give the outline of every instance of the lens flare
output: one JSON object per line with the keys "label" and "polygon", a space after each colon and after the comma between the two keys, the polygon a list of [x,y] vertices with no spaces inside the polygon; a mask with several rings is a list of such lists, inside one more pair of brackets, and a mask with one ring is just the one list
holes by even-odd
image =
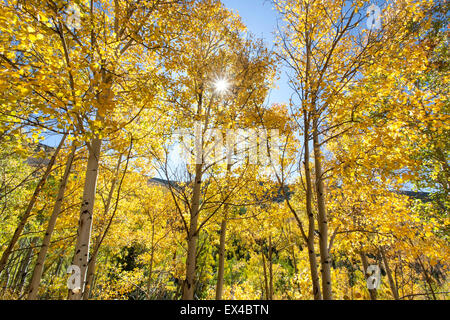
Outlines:
{"label": "lens flare", "polygon": [[215,90],[216,92],[221,94],[225,93],[228,89],[230,85],[228,81],[229,80],[223,79],[218,79],[214,84]]}

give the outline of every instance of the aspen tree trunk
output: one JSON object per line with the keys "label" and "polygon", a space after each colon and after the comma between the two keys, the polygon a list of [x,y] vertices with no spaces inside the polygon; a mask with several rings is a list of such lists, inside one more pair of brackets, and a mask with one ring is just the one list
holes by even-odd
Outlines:
{"label": "aspen tree trunk", "polygon": [[58,193],[53,209],[50,219],[49,219],[47,227],[38,256],[33,273],[30,283],[27,300],[36,300],[41,279],[47,252],[50,244],[51,239],[57,219],[61,211],[62,204],[66,187],[68,178],[69,177],[76,151],[76,145],[73,143],[71,152],[67,160],[64,173],[59,185]]}
{"label": "aspen tree trunk", "polygon": [[[188,245],[186,263],[186,275],[185,280],[183,283],[183,289],[182,300],[193,300],[194,298],[195,285],[196,263],[197,247],[198,235],[199,229],[197,231],[199,214],[201,191],[203,168],[203,134],[202,137],[196,137],[196,156],[195,175],[193,188],[192,203],[190,213],[190,224],[188,232]],[[203,92],[202,84],[200,87],[200,93],[198,97],[198,101],[197,116],[202,116]],[[201,133],[202,129],[200,126],[199,130]],[[208,122],[208,117],[205,121]],[[201,138],[201,141],[197,140]]]}
{"label": "aspen tree trunk", "polygon": [[152,281],[153,268],[154,260],[154,255],[155,247],[154,249],[155,243],[154,244],[155,232],[155,219],[152,219],[152,226],[151,245],[151,252],[149,266],[149,273],[147,283],[147,296],[149,300],[150,298],[151,289]]}
{"label": "aspen tree trunk", "polygon": [[224,276],[224,272],[225,250],[226,235],[227,223],[227,214],[228,206],[225,206],[225,215],[223,218],[221,225],[220,238],[219,253],[218,276],[217,284],[216,289],[216,300],[222,300],[223,290]]}
{"label": "aspen tree trunk", "polygon": [[[216,300],[222,300],[223,291],[224,277],[224,268],[226,249],[225,250],[227,224],[229,205],[225,203],[224,210],[224,216],[221,225],[219,251],[218,275],[216,289]],[[227,180],[229,175],[232,165],[228,163],[227,168]]]}
{"label": "aspen tree trunk", "polygon": [[[363,251],[359,251],[361,252],[359,253],[363,267],[363,271],[364,277],[367,281],[368,276],[367,273],[368,266],[368,261],[366,255]],[[376,289],[368,289],[370,296],[371,300],[377,300]]]}
{"label": "aspen tree trunk", "polygon": [[[96,239],[94,249],[92,255],[89,260],[88,264],[86,280],[85,285],[85,289],[83,293],[82,299],[85,300],[89,299],[91,285],[95,273],[96,265],[96,261],[98,254],[99,249],[101,242],[109,228],[108,226],[105,230],[103,235],[100,234]],[[107,200],[105,206],[104,212],[104,216],[106,216],[110,210],[111,204],[112,199],[117,181],[117,177],[119,172],[122,159],[122,154],[120,154],[115,170],[115,174],[111,184],[111,187],[109,191]]]}
{"label": "aspen tree trunk", "polygon": [[193,189],[192,204],[190,215],[190,223],[188,235],[188,247],[186,263],[186,278],[183,287],[183,293],[182,300],[193,300],[194,298],[195,282],[196,260],[198,233],[197,229],[198,225],[198,221],[200,201],[202,177],[202,164],[196,164],[195,177]]}
{"label": "aspen tree trunk", "polygon": [[272,243],[272,239],[270,235],[269,237],[269,247],[268,251],[269,275],[269,300],[273,300],[273,267],[272,256],[273,252]]}
{"label": "aspen tree trunk", "polygon": [[319,233],[319,244],[321,260],[322,285],[323,299],[326,300],[333,300],[331,282],[331,262],[328,247],[328,225],[325,201],[324,186],[322,174],[322,163],[321,158],[322,156],[319,143],[318,124],[316,117],[314,120],[313,131],[314,160],[315,164],[316,185],[318,213]]}
{"label": "aspen tree trunk", "polygon": [[31,214],[32,210],[43,187],[47,179],[51,172],[57,157],[67,137],[67,134],[64,134],[58,146],[54,152],[51,158],[43,175],[37,185],[34,192],[24,213],[20,218],[20,222],[15,231],[12,238],[9,243],[2,256],[0,260],[0,274],[5,267],[9,257],[23,230],[27,221]]}
{"label": "aspen tree trunk", "polygon": [[[88,265],[87,275],[85,283],[85,290],[84,288],[82,299],[84,300],[88,300],[90,295],[92,281],[95,274],[97,255],[98,257],[98,247],[96,246],[91,257],[90,257]],[[99,239],[96,240],[99,241]]]}
{"label": "aspen tree trunk", "polygon": [[95,197],[101,147],[101,139],[95,138],[90,142],[89,154],[86,173],[83,196],[78,229],[77,234],[77,240],[75,248],[75,253],[72,262],[73,265],[77,265],[80,269],[81,273],[81,277],[80,281],[81,285],[81,290],[75,294],[72,290],[69,290],[68,297],[71,300],[79,300],[81,299],[85,284],[89,250],[91,232]]}
{"label": "aspen tree trunk", "polygon": [[[149,267],[149,272],[147,284],[147,296],[150,297],[150,294],[152,282],[153,265],[154,257],[154,250],[153,246],[152,246],[150,258]],[[153,242],[153,234],[152,236],[152,244]]]}
{"label": "aspen tree trunk", "polygon": [[[86,280],[85,285],[85,289],[83,292],[83,299],[86,300],[88,299],[91,291],[91,287],[95,274],[96,266],[96,262],[98,255],[100,247],[109,230],[116,213],[120,194],[123,181],[128,169],[128,166],[132,149],[133,144],[133,140],[131,140],[125,167],[124,172],[121,179],[118,187],[117,196],[114,209],[108,222],[103,233],[97,237],[94,248],[92,256],[89,260]],[[119,157],[116,169],[116,173],[111,187],[108,195],[108,199],[105,208],[105,216],[110,211],[111,202],[121,163],[122,157],[122,153]]]}
{"label": "aspen tree trunk", "polygon": [[380,246],[380,251],[383,262],[388,278],[388,279],[392,294],[395,300],[399,300],[399,296],[397,287],[396,286],[395,282],[392,275],[392,271],[391,270],[386,256],[385,251],[383,246]]}
{"label": "aspen tree trunk", "polygon": [[99,275],[95,274],[92,281],[92,284],[89,289],[89,296],[91,296],[95,291],[96,286],[98,278],[98,276]]}
{"label": "aspen tree trunk", "polygon": [[311,44],[309,32],[310,31],[306,30],[306,41],[305,45],[306,49],[306,63],[305,78],[306,82],[305,87],[305,94],[302,102],[304,125],[304,136],[303,134],[305,153],[304,162],[306,186],[306,208],[308,219],[308,237],[307,242],[308,254],[310,266],[310,270],[313,288],[313,295],[315,300],[322,300],[322,295],[319,276],[317,268],[317,261],[314,242],[315,224],[315,220],[312,208],[312,194],[313,194],[311,173],[310,168],[310,148],[309,144],[310,126],[311,121],[307,107],[308,105],[310,86],[311,52]]}
{"label": "aspen tree trunk", "polygon": [[305,155],[304,164],[305,171],[306,191],[306,210],[308,218],[308,237],[307,242],[308,254],[310,266],[310,270],[313,288],[313,295],[315,300],[321,300],[322,298],[319,275],[317,268],[317,262],[314,242],[315,220],[314,215],[312,209],[312,187],[310,167],[309,159],[310,161],[309,139],[309,135],[308,124],[306,118],[306,113],[304,113],[305,120],[304,121],[305,125],[304,140]]}
{"label": "aspen tree trunk", "polygon": [[268,280],[267,269],[265,260],[265,255],[262,247],[262,260],[263,264],[264,280],[265,292],[266,300],[269,300],[269,287]]}

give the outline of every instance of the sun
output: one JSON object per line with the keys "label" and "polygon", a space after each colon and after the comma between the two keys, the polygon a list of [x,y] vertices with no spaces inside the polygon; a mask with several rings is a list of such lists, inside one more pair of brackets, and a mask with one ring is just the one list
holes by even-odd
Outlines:
{"label": "sun", "polygon": [[230,85],[227,79],[223,78],[215,81],[214,85],[215,89],[216,92],[220,94],[224,94],[229,89]]}

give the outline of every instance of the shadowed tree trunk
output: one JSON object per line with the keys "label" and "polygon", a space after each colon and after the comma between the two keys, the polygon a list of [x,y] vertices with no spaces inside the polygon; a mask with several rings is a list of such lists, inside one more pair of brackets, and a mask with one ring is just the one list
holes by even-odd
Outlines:
{"label": "shadowed tree trunk", "polygon": [[269,290],[268,277],[267,272],[266,261],[264,252],[263,248],[261,248],[262,260],[263,264],[264,280],[265,294],[266,300],[269,300]]}
{"label": "shadowed tree trunk", "polygon": [[269,241],[268,256],[268,260],[269,266],[268,264],[269,270],[269,300],[273,300],[273,291],[274,293],[273,284],[273,253],[272,242],[272,238],[273,237],[269,236]]}
{"label": "shadowed tree trunk", "polygon": [[318,272],[317,268],[317,264],[314,240],[315,224],[315,220],[314,215],[312,209],[312,187],[310,167],[309,133],[307,115],[304,111],[304,126],[305,124],[304,141],[305,156],[304,163],[305,174],[306,194],[306,211],[308,218],[308,230],[307,243],[308,253],[312,283],[313,295],[315,300],[322,300],[322,295],[320,285],[320,281]]}
{"label": "shadowed tree trunk", "polygon": [[221,225],[220,238],[219,253],[218,276],[217,284],[216,289],[216,300],[222,300],[223,291],[224,277],[224,272],[225,250],[226,237],[227,219],[227,214],[228,206],[225,206],[225,214],[222,221]]}
{"label": "shadowed tree trunk", "polygon": [[32,300],[36,299],[42,275],[45,260],[48,249],[57,219],[60,213],[68,178],[69,177],[76,150],[76,145],[73,143],[71,152],[67,160],[64,173],[62,178],[60,182],[58,193],[53,209],[52,214],[48,222],[47,228],[42,243],[35,266],[29,288],[27,300]]}
{"label": "shadowed tree trunk", "polygon": [[155,232],[154,223],[152,226],[151,247],[152,246],[151,250],[149,266],[149,273],[147,283],[147,295],[149,299],[150,297],[152,281],[153,270],[154,258],[154,238]]}
{"label": "shadowed tree trunk", "polygon": [[[226,249],[225,247],[226,243],[226,233],[227,229],[228,215],[229,205],[225,203],[224,210],[224,216],[221,225],[220,237],[219,250],[218,276],[216,288],[216,300],[222,300],[223,291],[224,277],[224,273]],[[230,172],[232,165],[228,163],[227,168],[227,179]]]}
{"label": "shadowed tree trunk", "polygon": [[202,164],[196,164],[195,178],[194,181],[192,201],[192,205],[190,213],[190,223],[188,235],[188,246],[186,264],[186,278],[183,287],[183,293],[182,300],[193,300],[194,296],[195,283],[196,261],[197,244],[198,236],[198,229],[197,231],[198,223],[199,211],[201,190],[202,176]]}
{"label": "shadowed tree trunk", "polygon": [[398,290],[396,285],[395,284],[394,277],[392,276],[392,272],[390,267],[389,266],[389,261],[387,260],[386,253],[383,246],[381,246],[380,249],[381,257],[383,260],[384,268],[388,277],[389,285],[391,288],[392,296],[393,296],[395,300],[399,300],[400,298],[398,294]]}
{"label": "shadowed tree trunk", "polygon": [[323,300],[333,300],[331,282],[331,262],[328,247],[328,225],[326,208],[325,203],[324,184],[322,174],[322,162],[321,158],[322,156],[319,143],[318,124],[316,119],[314,119],[313,132],[314,158],[315,168],[317,200],[319,231],[319,243],[321,262],[322,284]]}

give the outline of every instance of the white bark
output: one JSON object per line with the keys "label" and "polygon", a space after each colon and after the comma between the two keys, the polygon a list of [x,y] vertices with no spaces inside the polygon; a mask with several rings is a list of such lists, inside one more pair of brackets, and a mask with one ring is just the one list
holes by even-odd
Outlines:
{"label": "white bark", "polygon": [[94,138],[91,143],[91,148],[89,148],[89,156],[87,166],[84,189],[77,236],[77,240],[75,248],[75,253],[72,261],[72,265],[76,265],[80,268],[81,274],[81,289],[79,292],[75,293],[69,290],[68,298],[71,300],[80,300],[84,289],[86,277],[89,254],[89,250],[93,218],[93,213],[96,191],[98,172],[101,147],[102,140],[98,138]]}
{"label": "white bark", "polygon": [[51,239],[57,219],[60,213],[68,178],[69,177],[75,155],[76,147],[77,146],[73,145],[72,150],[67,160],[64,173],[62,178],[60,182],[58,193],[53,209],[52,214],[48,222],[47,228],[42,243],[35,266],[33,273],[28,292],[27,300],[35,300],[37,297],[38,290],[40,283],[45,262],[46,256]]}

